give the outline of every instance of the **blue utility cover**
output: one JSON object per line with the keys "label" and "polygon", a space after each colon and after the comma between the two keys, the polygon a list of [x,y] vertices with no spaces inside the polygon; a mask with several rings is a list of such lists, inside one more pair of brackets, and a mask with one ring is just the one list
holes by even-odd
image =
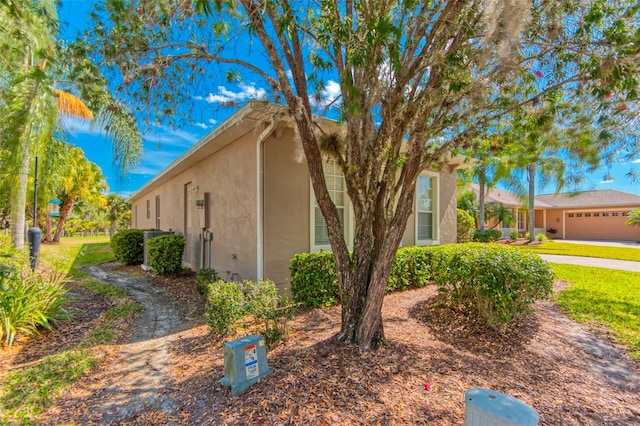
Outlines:
{"label": "blue utility cover", "polygon": [[225,377],[220,381],[222,385],[231,387],[232,395],[237,395],[243,392],[252,385],[271,372],[268,366],[266,352],[266,346],[264,338],[253,335],[247,336],[224,344],[224,369]]}

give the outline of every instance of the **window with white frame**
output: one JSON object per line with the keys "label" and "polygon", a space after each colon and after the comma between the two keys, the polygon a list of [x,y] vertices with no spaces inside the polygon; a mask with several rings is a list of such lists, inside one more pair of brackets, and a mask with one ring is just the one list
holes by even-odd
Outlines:
{"label": "window with white frame", "polygon": [[517,226],[518,230],[523,230],[525,229],[524,212],[525,211],[519,210],[518,209],[517,216]]}
{"label": "window with white frame", "polygon": [[435,209],[435,204],[434,177],[423,175],[418,177],[416,192],[416,243],[422,244],[436,240],[435,217],[434,213]]}
{"label": "window with white frame", "polygon": [[[335,162],[323,162],[323,168],[328,192],[338,211],[339,218],[346,235],[347,231],[345,225],[346,212],[347,206],[346,199],[344,178],[340,169]],[[316,250],[329,248],[330,244],[328,234],[327,224],[314,197],[313,198],[314,202],[312,216],[312,250]]]}

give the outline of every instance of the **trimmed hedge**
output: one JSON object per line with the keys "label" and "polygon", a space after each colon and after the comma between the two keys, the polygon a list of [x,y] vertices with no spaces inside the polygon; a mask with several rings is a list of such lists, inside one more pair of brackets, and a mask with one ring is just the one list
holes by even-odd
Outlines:
{"label": "trimmed hedge", "polygon": [[148,246],[149,264],[157,274],[163,275],[174,274],[182,269],[182,259],[184,251],[185,243],[184,237],[176,234],[168,234],[152,238],[147,241]]}
{"label": "trimmed hedge", "polygon": [[[554,275],[549,265],[536,254],[506,246],[490,244],[468,243],[451,245],[401,248],[397,251],[387,287],[387,292],[423,287],[433,281],[439,286],[439,291],[448,303],[467,306],[490,326],[507,322],[529,311],[534,301],[548,297],[551,293]],[[339,292],[333,257],[330,252],[296,254],[291,261],[291,289],[294,301],[310,307],[329,306],[339,303]]]}
{"label": "trimmed hedge", "polygon": [[464,210],[457,208],[457,242],[462,243],[471,242],[474,234],[475,226],[475,220],[471,214]]}
{"label": "trimmed hedge", "polygon": [[[321,252],[296,254],[290,262],[291,280],[291,290],[294,302],[310,307],[331,306],[337,304],[340,300],[338,283],[333,256],[332,252]],[[432,280],[431,255],[437,246],[412,246],[398,249],[390,274],[389,280],[386,288],[387,292],[399,291],[426,286]]]}
{"label": "trimmed hedge", "polygon": [[143,236],[144,230],[138,229],[120,230],[114,234],[111,239],[111,246],[116,260],[121,263],[127,265],[139,265],[143,263],[144,249],[144,240]]}
{"label": "trimmed hedge", "polygon": [[550,296],[554,279],[554,273],[549,264],[534,253],[500,245],[469,243],[469,244],[441,246],[433,256],[434,281],[439,287],[439,292],[449,304],[465,306],[490,326],[506,323],[530,311],[534,302]]}
{"label": "trimmed hedge", "polygon": [[291,290],[294,302],[310,307],[331,306],[337,304],[339,300],[339,290],[333,255],[331,252],[322,252],[296,254],[290,262],[291,280]]}
{"label": "trimmed hedge", "polygon": [[476,230],[473,235],[473,242],[481,242],[485,243],[499,240],[502,236],[502,231],[497,229],[487,229],[484,231]]}

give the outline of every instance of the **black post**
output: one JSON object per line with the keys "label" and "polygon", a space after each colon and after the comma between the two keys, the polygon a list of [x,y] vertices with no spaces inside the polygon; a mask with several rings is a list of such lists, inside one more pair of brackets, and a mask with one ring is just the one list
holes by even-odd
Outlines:
{"label": "black post", "polygon": [[33,227],[28,229],[28,239],[30,251],[31,267],[32,271],[36,269],[38,261],[41,238],[42,231],[37,227],[37,197],[38,175],[38,158],[36,155],[35,160],[34,192],[33,203]]}

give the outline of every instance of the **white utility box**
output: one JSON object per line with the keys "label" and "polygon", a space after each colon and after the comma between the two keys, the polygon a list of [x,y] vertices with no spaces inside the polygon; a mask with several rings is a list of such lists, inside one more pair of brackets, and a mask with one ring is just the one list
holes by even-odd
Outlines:
{"label": "white utility box", "polygon": [[231,387],[232,391],[232,395],[238,395],[257,382],[263,377],[270,373],[267,361],[265,340],[261,337],[253,335],[247,336],[224,344],[224,369],[225,377],[220,381],[222,385]]}
{"label": "white utility box", "polygon": [[538,424],[539,420],[539,415],[533,408],[522,402],[514,398],[504,394],[487,389],[477,388],[472,388],[465,393],[465,426],[534,426]]}

